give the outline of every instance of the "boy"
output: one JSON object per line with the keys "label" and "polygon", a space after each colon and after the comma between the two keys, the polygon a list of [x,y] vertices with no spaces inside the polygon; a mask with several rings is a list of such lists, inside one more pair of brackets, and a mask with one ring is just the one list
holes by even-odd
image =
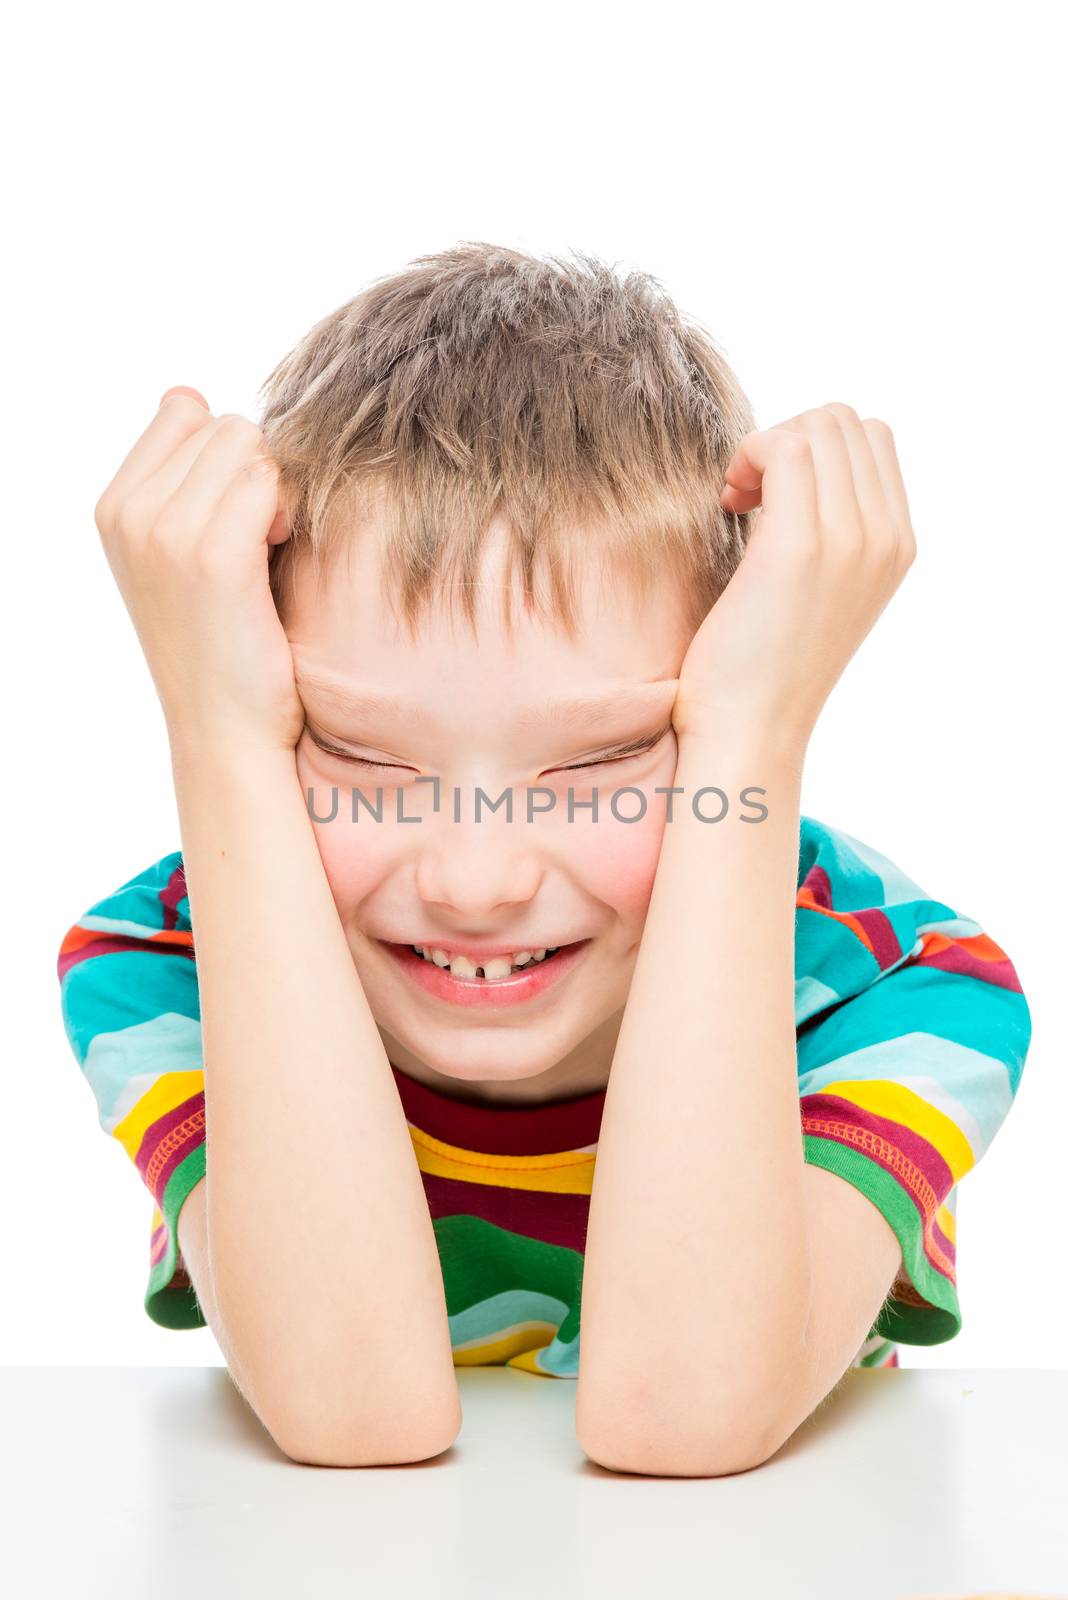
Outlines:
{"label": "boy", "polygon": [[60,951],[64,1022],[107,1129],[133,1157],[156,1202],[146,1311],[164,1326],[211,1326],[236,1382],[280,1447],[296,1460],[357,1465],[418,1460],[447,1449],[461,1424],[455,1365],[494,1362],[576,1379],[577,1435],[590,1457],[613,1470],[701,1476],[747,1469],[770,1457],[853,1365],[897,1365],[896,1342],[941,1343],[961,1326],[954,1267],[956,1188],[1009,1112],[1030,1040],[1030,1015],[1011,962],[985,933],[861,842],[799,813],[806,743],[828,693],[909,568],[915,544],[890,430],[834,403],[761,431],[714,342],[644,276],[466,243],[375,284],[317,325],[266,381],[263,423],[212,414],[197,390],[171,389],[96,506],[97,526],[153,675],[170,736],[182,845],[81,916]]}

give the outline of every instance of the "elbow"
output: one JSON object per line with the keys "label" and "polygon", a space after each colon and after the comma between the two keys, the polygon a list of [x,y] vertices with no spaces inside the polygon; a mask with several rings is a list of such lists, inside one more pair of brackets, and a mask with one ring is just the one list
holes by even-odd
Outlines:
{"label": "elbow", "polygon": [[260,1417],[279,1450],[297,1464],[353,1468],[409,1464],[433,1458],[450,1448],[460,1431],[460,1417],[444,1414],[421,1419],[418,1427],[404,1426],[396,1418],[376,1419],[359,1418],[347,1425],[335,1418],[326,1427],[305,1416]]}
{"label": "elbow", "polygon": [[680,1439],[669,1432],[661,1434],[652,1429],[643,1429],[639,1437],[579,1434],[579,1443],[584,1452],[593,1462],[609,1471],[653,1476],[718,1477],[751,1471],[767,1462],[777,1451],[781,1443],[753,1442],[741,1437],[722,1440],[710,1433],[705,1437]]}
{"label": "elbow", "polygon": [[460,1427],[451,1423],[435,1428],[425,1425],[416,1432],[404,1432],[390,1425],[369,1426],[361,1422],[348,1429],[333,1424],[329,1431],[312,1428],[299,1418],[295,1424],[288,1418],[284,1424],[267,1427],[275,1443],[288,1458],[297,1464],[352,1468],[411,1464],[433,1458],[452,1447]]}
{"label": "elbow", "polygon": [[461,1430],[462,1414],[458,1387],[454,1384],[449,1392],[422,1399],[410,1392],[391,1406],[382,1407],[380,1396],[373,1409],[356,1410],[338,1403],[337,1396],[288,1396],[283,1400],[248,1400],[255,1414],[281,1452],[298,1464],[343,1467],[371,1467],[408,1464],[433,1458],[450,1448]]}
{"label": "elbow", "polygon": [[779,1449],[791,1432],[778,1418],[765,1417],[755,1408],[727,1420],[712,1407],[694,1400],[688,1405],[667,1410],[624,1404],[577,1417],[577,1436],[581,1449],[596,1464],[610,1471],[650,1475],[716,1477],[751,1471],[767,1462]]}

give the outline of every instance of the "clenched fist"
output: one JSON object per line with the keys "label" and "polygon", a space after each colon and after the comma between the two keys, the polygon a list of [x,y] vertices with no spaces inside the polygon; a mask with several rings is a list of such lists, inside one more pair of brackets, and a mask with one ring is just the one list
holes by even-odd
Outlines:
{"label": "clenched fist", "polygon": [[692,639],[683,664],[673,720],[679,735],[745,732],[802,752],[831,689],[906,575],[915,555],[916,542],[891,429],[879,419],[861,420],[852,406],[832,402],[743,437],[728,467],[720,504],[732,512],[759,511],[744,555],[734,575]]}
{"label": "clenched fist", "polygon": [[181,387],[166,391],[154,418],[132,448],[96,504],[95,517],[109,564],[131,617],[160,699],[172,744],[196,745],[206,741],[245,749],[265,745],[293,749],[304,725],[304,709],[295,685],[292,655],[268,585],[268,547],[290,536],[284,508],[280,503],[277,466],[265,452],[262,433],[253,421],[232,413],[214,417],[199,392]]}

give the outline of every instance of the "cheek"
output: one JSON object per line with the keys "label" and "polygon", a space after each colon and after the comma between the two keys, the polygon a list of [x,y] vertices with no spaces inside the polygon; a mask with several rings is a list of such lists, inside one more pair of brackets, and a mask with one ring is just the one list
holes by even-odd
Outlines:
{"label": "cheek", "polygon": [[384,828],[371,822],[352,823],[349,793],[345,786],[332,780],[337,789],[337,814],[330,821],[320,820],[330,817],[333,808],[332,781],[303,758],[298,748],[297,767],[305,803],[309,804],[309,788],[313,832],[335,903],[343,921],[347,920],[355,907],[362,903],[381,881],[385,869]]}
{"label": "cheek", "polygon": [[[373,891],[380,882],[383,874],[379,851],[375,849],[375,827],[363,829],[350,823],[339,809],[339,816],[332,824],[315,824],[315,833],[321,859],[338,911],[344,921]],[[322,814],[326,814],[327,807],[323,807]]]}
{"label": "cheek", "polygon": [[[569,866],[575,878],[596,898],[613,908],[622,920],[641,924],[647,914],[667,820],[666,796],[656,790],[671,788],[676,771],[677,749],[673,736],[659,760],[616,797],[616,816],[611,803],[616,786],[607,782],[600,785],[597,818],[595,823],[589,810],[578,809],[575,824],[562,823],[562,832],[569,840]],[[559,810],[566,818],[566,794],[558,799]],[[645,795],[644,815],[638,793],[635,788]],[[582,789],[581,798],[588,801],[591,792]],[[673,797],[676,810],[681,797]]]}
{"label": "cheek", "polygon": [[[596,899],[612,907],[623,920],[639,921],[645,917],[652,891],[665,824],[663,815],[648,815],[633,822],[620,822],[606,809],[595,824],[565,829],[573,841],[570,852],[569,868],[575,878]],[[637,810],[636,798],[629,795],[622,798],[619,809],[625,815]]]}

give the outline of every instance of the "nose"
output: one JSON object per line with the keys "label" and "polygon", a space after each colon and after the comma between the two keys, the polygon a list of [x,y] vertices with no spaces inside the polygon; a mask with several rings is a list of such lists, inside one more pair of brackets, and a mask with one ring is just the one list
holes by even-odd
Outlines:
{"label": "nose", "polygon": [[437,818],[437,825],[429,829],[417,863],[416,886],[420,899],[472,935],[494,933],[494,925],[505,921],[511,908],[527,905],[536,895],[546,868],[539,858],[534,839],[538,823],[528,824],[522,819],[508,823],[503,814],[484,816],[479,821],[470,816],[460,821]]}

